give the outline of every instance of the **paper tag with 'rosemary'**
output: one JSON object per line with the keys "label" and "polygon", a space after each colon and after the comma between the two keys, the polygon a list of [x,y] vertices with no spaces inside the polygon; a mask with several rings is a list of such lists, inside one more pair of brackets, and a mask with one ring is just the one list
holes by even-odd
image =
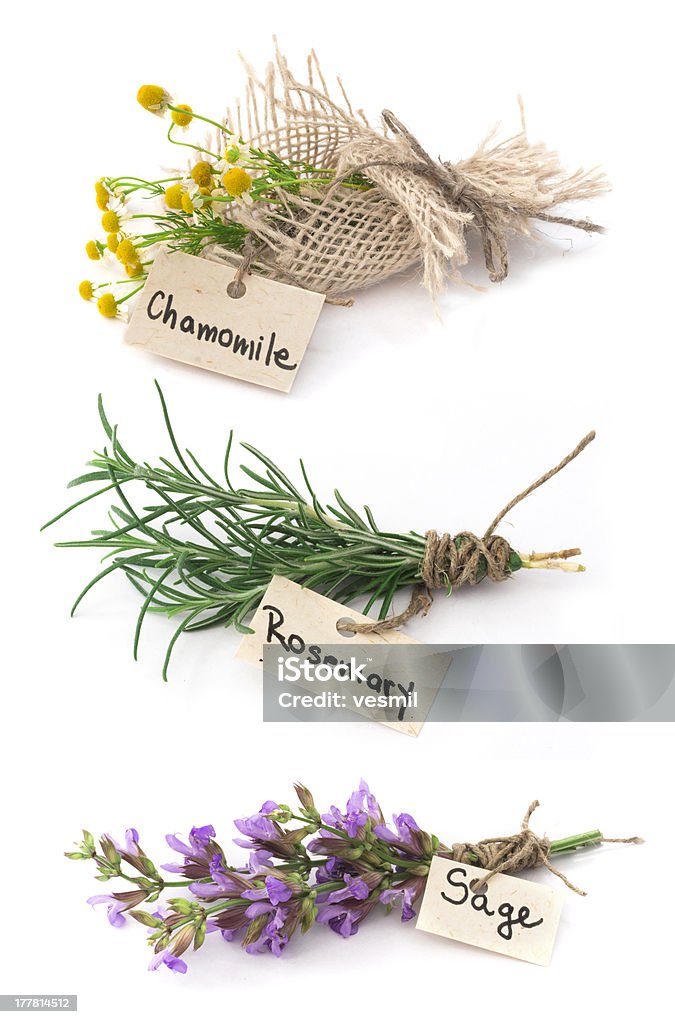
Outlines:
{"label": "paper tag with 'rosemary'", "polygon": [[549,965],[559,924],[564,897],[562,892],[541,884],[504,874],[493,875],[484,891],[473,892],[470,886],[474,879],[484,878],[489,872],[480,868],[435,856],[432,862],[416,924],[418,929],[543,966]]}
{"label": "paper tag with 'rosemary'", "polygon": [[[418,642],[394,630],[381,633],[345,634],[338,630],[337,623],[344,620],[360,623],[370,623],[375,621],[339,603],[280,576],[274,576],[249,625],[254,632],[244,637],[237,651],[237,657],[247,663],[259,666],[263,665],[265,644],[280,643],[280,636],[297,652],[303,652],[310,644],[351,645],[357,642],[359,646],[382,645],[410,645]],[[384,722],[382,723],[415,737],[420,731],[422,722]]]}
{"label": "paper tag with 'rosemary'", "polygon": [[128,344],[175,360],[285,392],[290,391],[325,299],[324,295],[246,273],[241,283],[246,292],[236,299],[227,292],[237,272],[233,268],[179,252],[163,253],[155,259],[144,288],[137,301],[125,338]]}

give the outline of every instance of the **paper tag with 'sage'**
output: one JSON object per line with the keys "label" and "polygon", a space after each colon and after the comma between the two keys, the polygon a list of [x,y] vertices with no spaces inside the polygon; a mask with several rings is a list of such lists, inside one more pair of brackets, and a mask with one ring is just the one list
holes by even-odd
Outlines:
{"label": "paper tag with 'sage'", "polygon": [[161,252],[155,260],[135,307],[125,338],[128,344],[175,360],[285,392],[290,390],[325,300],[324,295],[248,274],[244,278],[245,293],[239,298],[230,297],[227,289],[235,277],[236,269],[180,252]]}
{"label": "paper tag with 'sage'", "polygon": [[436,856],[432,862],[416,925],[421,930],[543,966],[550,963],[564,899],[563,893],[543,885],[509,875],[499,874],[492,877],[483,892],[474,893],[470,887],[472,880],[483,878],[489,873],[482,869]]}
{"label": "paper tag with 'sage'", "polygon": [[[365,624],[375,621],[339,603],[280,576],[274,576],[249,626],[255,632],[244,636],[236,654],[237,658],[245,662],[263,667],[264,644],[284,642],[300,654],[308,644],[325,643],[332,646],[358,644],[363,646],[378,645],[410,645],[418,642],[394,630],[372,633],[342,635],[336,624],[343,619]],[[386,725],[413,736],[418,735],[422,724],[418,722],[396,723],[387,722]]]}

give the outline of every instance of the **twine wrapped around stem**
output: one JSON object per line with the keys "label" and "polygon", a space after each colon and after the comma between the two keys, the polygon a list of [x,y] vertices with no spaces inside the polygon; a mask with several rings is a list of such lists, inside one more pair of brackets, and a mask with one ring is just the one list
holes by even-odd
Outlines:
{"label": "twine wrapped around stem", "polygon": [[[595,431],[590,431],[566,457],[509,501],[495,517],[482,538],[469,531],[462,531],[454,536],[448,533],[438,534],[433,529],[425,532],[426,544],[419,570],[421,582],[414,587],[409,604],[402,613],[371,623],[345,623],[345,627],[356,633],[366,634],[399,628],[419,614],[426,615],[433,602],[433,590],[455,588],[467,585],[474,585],[485,576],[497,583],[510,576],[509,560],[514,552],[507,540],[493,532],[509,511],[562,470],[579,455],[596,436]],[[543,562],[559,559],[563,560],[580,554],[579,548],[537,554],[537,561]]]}
{"label": "twine wrapped around stem", "polygon": [[[551,864],[549,856],[552,851],[552,843],[548,838],[537,836],[530,828],[530,817],[540,805],[536,799],[530,804],[522,822],[521,831],[513,835],[486,839],[476,843],[455,843],[448,849],[452,859],[462,863],[472,864],[488,871],[487,876],[471,881],[471,888],[475,892],[483,888],[496,874],[522,871],[526,869],[541,866],[563,881],[568,888],[579,895],[584,896],[588,894],[570,881],[568,877]],[[599,833],[595,843],[614,843],[637,844],[642,843],[643,839],[637,836],[617,839],[606,838]]]}
{"label": "twine wrapped around stem", "polygon": [[[434,297],[440,293],[448,277],[459,280],[458,268],[468,262],[467,235],[473,229],[480,234],[489,280],[502,281],[508,274],[508,236],[531,235],[533,221],[558,223],[590,232],[603,230],[590,220],[567,217],[554,210],[561,204],[589,200],[607,191],[607,180],[597,169],[565,173],[556,154],[542,144],[528,142],[524,127],[513,137],[497,142],[491,134],[470,158],[453,162],[434,160],[391,110],[382,111],[383,131],[371,127],[361,110],[355,112],[339,79],[342,104],[332,98],[314,51],[307,60],[308,83],[299,82],[290,72],[285,58],[276,50],[276,65],[271,65],[263,82],[247,64],[248,79],[246,105],[228,113],[228,124],[262,150],[271,151],[290,164],[324,168],[336,178],[325,192],[312,187],[299,192],[278,187],[275,202],[263,209],[255,206],[238,210],[237,218],[257,240],[256,266],[262,273],[327,295],[330,301],[345,302],[344,295],[422,263],[424,285]],[[214,244],[206,254],[209,258],[231,262],[233,254]]]}

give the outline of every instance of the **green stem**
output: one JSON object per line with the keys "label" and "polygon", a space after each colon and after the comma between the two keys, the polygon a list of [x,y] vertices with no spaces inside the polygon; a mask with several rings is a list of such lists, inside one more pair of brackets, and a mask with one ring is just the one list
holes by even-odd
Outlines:
{"label": "green stem", "polygon": [[[189,116],[209,124],[225,134],[232,136],[233,132],[225,126],[216,122],[209,118],[194,112],[190,110]],[[188,112],[171,104],[167,104],[167,108],[180,114],[184,115]],[[172,127],[176,126],[172,121]]]}
{"label": "green stem", "polygon": [[202,147],[192,143],[182,142],[175,140],[172,136],[172,132],[175,125],[172,123],[167,132],[167,138],[172,144],[189,148],[201,154],[205,154],[217,160],[220,159],[219,155]]}
{"label": "green stem", "polygon": [[557,840],[551,841],[550,851],[552,855],[562,854],[602,843],[603,837],[602,833],[598,830],[593,830]]}

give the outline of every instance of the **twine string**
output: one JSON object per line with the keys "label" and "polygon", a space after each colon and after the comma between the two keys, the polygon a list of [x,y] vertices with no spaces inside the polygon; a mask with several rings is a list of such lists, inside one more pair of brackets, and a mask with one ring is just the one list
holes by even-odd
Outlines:
{"label": "twine string", "polygon": [[[595,437],[595,431],[590,431],[568,455],[508,502],[495,517],[482,537],[466,530],[454,535],[428,530],[425,534],[425,547],[418,572],[421,582],[414,586],[408,607],[401,613],[376,622],[357,623],[343,620],[338,624],[358,634],[366,634],[399,628],[418,615],[426,616],[433,602],[433,591],[442,588],[453,589],[466,585],[474,585],[485,576],[495,582],[500,582],[512,575],[508,564],[513,550],[508,542],[494,532],[501,521],[518,504],[560,472],[582,452]],[[564,558],[570,551],[553,553]]]}
{"label": "twine string", "polygon": [[[450,204],[471,215],[481,237],[484,258],[489,277],[492,282],[502,282],[509,273],[508,248],[505,233],[500,224],[497,212],[514,212],[507,204],[491,197],[488,201],[452,163],[433,159],[407,127],[390,111],[385,109],[381,112],[384,123],[392,132],[403,140],[417,160],[413,161],[383,159],[368,161],[351,168],[343,175],[335,180],[328,193],[333,192],[347,178],[375,167],[394,168],[424,177],[435,184]],[[526,207],[518,210],[520,216],[550,223],[555,223],[590,232],[603,233],[603,227],[585,218],[577,219],[545,212],[539,209]]]}
{"label": "twine string", "polygon": [[[484,877],[474,879],[470,885],[473,892],[479,891],[496,875],[502,873],[515,873],[531,868],[542,866],[558,878],[571,890],[579,895],[585,896],[586,892],[578,887],[550,862],[551,841],[544,837],[537,836],[530,828],[530,817],[540,804],[538,800],[534,800],[528,808],[521,825],[521,831],[513,835],[486,839],[476,843],[458,843],[450,847],[449,853],[453,860],[479,867],[488,872]],[[614,843],[635,844],[643,842],[642,838],[636,836],[623,839],[610,839],[603,836],[597,842],[602,843]]]}
{"label": "twine string", "polygon": [[242,298],[245,294],[247,289],[243,279],[246,275],[251,273],[251,269],[256,251],[255,234],[251,230],[246,236],[242,250],[242,257],[238,265],[233,279],[228,285],[226,290],[228,295],[232,298],[237,299]]}

